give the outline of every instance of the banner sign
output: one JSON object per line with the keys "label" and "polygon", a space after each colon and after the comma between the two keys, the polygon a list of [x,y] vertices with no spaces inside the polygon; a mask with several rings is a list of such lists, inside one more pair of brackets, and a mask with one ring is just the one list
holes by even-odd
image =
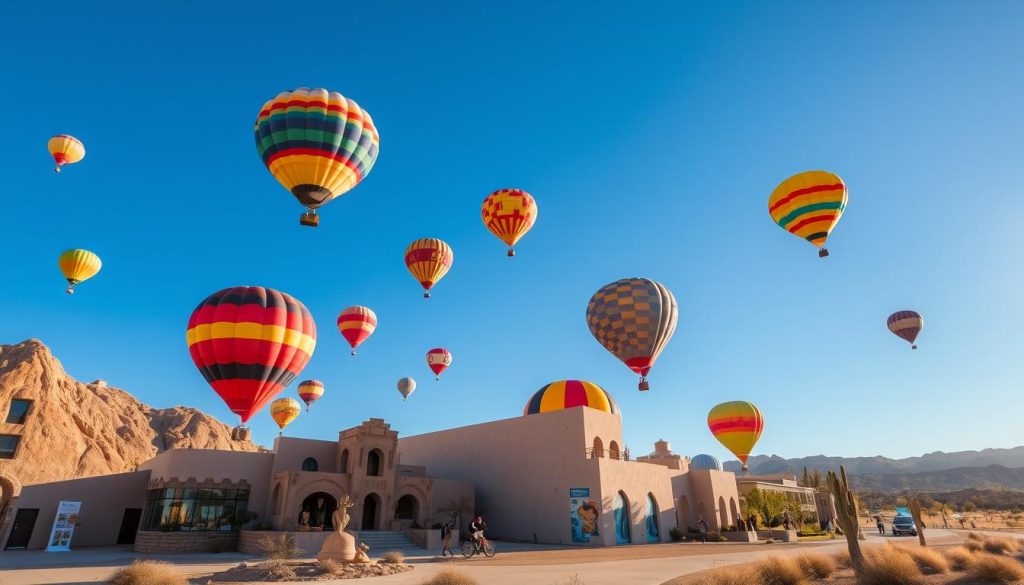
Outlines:
{"label": "banner sign", "polygon": [[46,551],[70,551],[70,545],[75,526],[78,520],[81,502],[60,501],[57,512],[51,532]]}
{"label": "banner sign", "polygon": [[570,488],[569,492],[570,506],[570,521],[573,543],[591,543],[591,537],[599,536],[598,530],[600,511],[600,505],[590,499],[590,488]]}

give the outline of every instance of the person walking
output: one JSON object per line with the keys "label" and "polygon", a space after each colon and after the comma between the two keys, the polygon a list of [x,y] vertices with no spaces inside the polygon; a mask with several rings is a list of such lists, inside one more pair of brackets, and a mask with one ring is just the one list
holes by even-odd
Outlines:
{"label": "person walking", "polygon": [[885,526],[881,516],[879,515],[878,514],[876,525],[880,535],[884,535],[885,533]]}
{"label": "person walking", "polygon": [[445,553],[449,554],[454,558],[455,554],[451,551],[450,546],[452,535],[452,523],[450,519],[442,526],[441,533],[441,537],[443,542],[442,557],[446,557]]}
{"label": "person walking", "polygon": [[702,542],[706,543],[709,530],[709,524],[701,514],[698,521],[699,531],[701,535]]}

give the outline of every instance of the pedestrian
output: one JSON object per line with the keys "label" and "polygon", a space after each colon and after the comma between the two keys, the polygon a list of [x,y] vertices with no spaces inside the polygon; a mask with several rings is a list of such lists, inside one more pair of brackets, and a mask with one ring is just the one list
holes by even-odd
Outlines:
{"label": "pedestrian", "polygon": [[750,528],[750,530],[755,531],[756,531],[757,527],[757,518],[755,514],[751,513],[749,516],[748,521]]}
{"label": "pedestrian", "polygon": [[450,546],[452,535],[452,523],[450,519],[442,526],[441,533],[441,537],[443,542],[442,557],[445,557],[447,552],[454,558],[455,554],[451,551]]}
{"label": "pedestrian", "polygon": [[698,524],[700,533],[701,534],[702,542],[706,543],[709,530],[709,524],[705,519],[702,514],[699,518]]}
{"label": "pedestrian", "polygon": [[881,516],[879,515],[878,514],[876,525],[878,529],[880,535],[884,535],[885,533],[885,526]]}

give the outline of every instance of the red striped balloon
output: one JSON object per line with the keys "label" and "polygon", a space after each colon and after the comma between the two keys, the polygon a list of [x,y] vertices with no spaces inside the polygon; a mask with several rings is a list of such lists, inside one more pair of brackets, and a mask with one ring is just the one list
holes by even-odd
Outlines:
{"label": "red striped balloon", "polygon": [[894,334],[910,343],[912,349],[917,349],[915,343],[918,336],[923,328],[924,323],[923,318],[918,312],[908,310],[894,312],[887,320],[887,325],[890,331]]}
{"label": "red striped balloon", "polygon": [[441,348],[432,348],[426,355],[426,361],[428,366],[435,375],[435,379],[438,380],[441,373],[451,365],[453,359],[451,354],[447,349]]}
{"label": "red striped balloon", "polygon": [[299,383],[297,391],[299,396],[306,405],[307,413],[312,403],[320,399],[324,392],[324,384],[318,380],[306,380]]}
{"label": "red striped balloon", "polygon": [[341,311],[337,320],[337,325],[340,332],[352,348],[351,355],[356,355],[356,348],[372,335],[377,325],[377,318],[374,312],[370,308],[363,306],[351,306]]}
{"label": "red striped balloon", "polygon": [[222,290],[207,297],[193,312],[188,323],[186,338],[191,356],[202,375],[233,412],[239,416],[243,424],[292,382],[308,363],[316,344],[316,327],[311,313],[301,302],[287,294],[269,288],[241,286]]}
{"label": "red striped balloon", "polygon": [[750,453],[762,434],[764,426],[764,418],[759,408],[750,402],[742,401],[732,401],[717,405],[708,414],[708,426],[714,436],[742,462],[743,471],[747,470],[746,463]]}

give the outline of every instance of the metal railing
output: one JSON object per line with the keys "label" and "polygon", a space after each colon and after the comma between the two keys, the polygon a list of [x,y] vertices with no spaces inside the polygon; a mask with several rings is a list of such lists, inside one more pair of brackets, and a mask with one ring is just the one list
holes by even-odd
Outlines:
{"label": "metal railing", "polygon": [[585,451],[586,458],[590,459],[599,458],[604,458],[627,461],[630,461],[630,454],[628,449],[621,451],[615,451],[607,449],[603,449],[587,448]]}

